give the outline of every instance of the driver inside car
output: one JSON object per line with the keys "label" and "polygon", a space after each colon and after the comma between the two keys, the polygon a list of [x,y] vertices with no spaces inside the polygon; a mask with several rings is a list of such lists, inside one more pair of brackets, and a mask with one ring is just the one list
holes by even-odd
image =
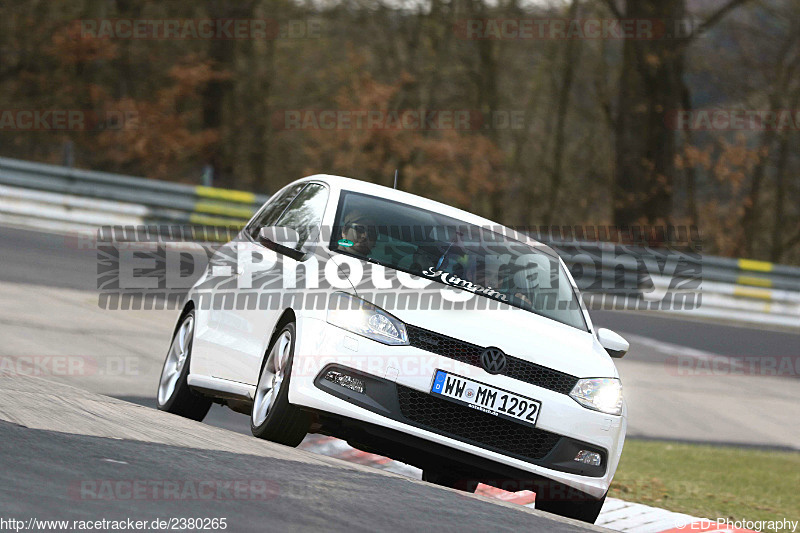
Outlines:
{"label": "driver inside car", "polygon": [[368,256],[375,246],[377,238],[377,226],[373,218],[367,213],[358,209],[353,209],[344,216],[344,222],[342,228],[342,240],[353,242],[349,250],[356,254],[364,256]]}

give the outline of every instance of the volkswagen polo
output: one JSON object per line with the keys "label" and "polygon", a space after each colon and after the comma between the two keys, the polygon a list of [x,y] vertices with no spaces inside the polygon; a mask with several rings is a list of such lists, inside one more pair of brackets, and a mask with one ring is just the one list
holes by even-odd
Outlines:
{"label": "volkswagen polo", "polygon": [[512,491],[527,489],[536,491],[536,508],[590,522],[596,519],[620,459],[626,428],[626,410],[620,379],[612,358],[624,356],[629,344],[613,331],[595,328],[569,270],[552,249],[515,230],[458,209],[401,191],[338,176],[316,175],[293,182],[272,196],[233,240],[218,248],[189,294],[176,325],[158,385],[159,409],[201,421],[215,402],[248,415],[254,436],[295,447],[311,432],[339,437],[357,448],[421,467],[425,481],[473,492],[479,481]]}

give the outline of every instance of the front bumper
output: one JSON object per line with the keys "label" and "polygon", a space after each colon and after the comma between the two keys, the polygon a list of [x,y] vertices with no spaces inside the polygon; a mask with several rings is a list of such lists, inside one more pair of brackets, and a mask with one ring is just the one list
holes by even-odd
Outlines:
{"label": "front bumper", "polygon": [[[568,396],[500,375],[492,375],[479,368],[409,346],[387,346],[348,332],[318,319],[300,317],[289,394],[289,402],[325,414],[331,414],[344,420],[351,426],[361,423],[374,434],[386,429],[385,443],[389,444],[402,435],[407,446],[453,451],[452,457],[468,458],[483,471],[504,472],[514,475],[521,473],[562,483],[597,498],[606,493],[617,467],[625,434],[626,417],[607,415],[584,408]],[[428,394],[435,369],[444,370],[542,401],[536,428],[526,433],[529,428],[460,406]],[[322,379],[323,371],[335,367],[354,370],[367,382],[367,394],[358,394]],[[603,459],[601,467],[588,467],[572,460],[580,448],[600,452]],[[466,423],[438,425],[437,420],[452,421],[454,415]],[[494,432],[487,430],[501,422],[511,425]]]}

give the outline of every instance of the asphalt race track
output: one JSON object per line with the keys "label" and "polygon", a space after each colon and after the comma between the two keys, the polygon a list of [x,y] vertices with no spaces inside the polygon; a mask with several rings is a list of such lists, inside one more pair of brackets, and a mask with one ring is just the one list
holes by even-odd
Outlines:
{"label": "asphalt race track", "polygon": [[737,357],[768,357],[797,356],[800,352],[800,335],[786,331],[778,331],[754,327],[707,322],[691,321],[661,314],[656,315],[630,312],[618,312],[598,310],[591,312],[593,320],[598,326],[646,337],[659,341],[673,343],[722,355]]}
{"label": "asphalt race track", "polygon": [[85,290],[97,290],[96,262],[96,252],[79,249],[75,246],[69,246],[66,236],[36,231],[0,227],[0,280],[18,283],[31,283],[46,286]]}
{"label": "asphalt race track", "polygon": [[[0,452],[3,458],[0,481],[0,506],[5,518],[53,520],[146,520],[178,518],[226,518],[229,531],[396,531],[402,529],[460,531],[465,523],[486,531],[537,530],[559,532],[599,529],[526,508],[437,487],[404,477],[232,433],[203,424],[36,378],[0,379],[0,420],[11,420],[21,425],[0,421]],[[25,397],[32,398],[28,407],[22,406]]]}
{"label": "asphalt race track", "polygon": [[[27,429],[0,422],[3,437],[0,449],[7,466],[0,474],[3,485],[15,490],[0,490],[0,504],[5,516],[61,520],[123,520],[129,518],[148,521],[180,517],[227,518],[229,531],[324,531],[427,530],[432,529],[457,530],[463,521],[486,530],[543,530],[557,532],[583,531],[587,528],[529,512],[527,508],[465,498],[453,492],[422,483],[412,484],[401,478],[344,469],[323,468],[291,461],[224,452],[209,453],[203,450]],[[164,480],[259,480],[269,475],[263,500],[259,492],[245,499],[214,500],[198,499],[139,500],[122,497],[118,500],[92,499],[97,492],[93,488],[80,495],[80,480],[117,481],[122,470],[126,479],[154,480],[154,472]],[[124,458],[125,464],[104,461],[103,458]]]}

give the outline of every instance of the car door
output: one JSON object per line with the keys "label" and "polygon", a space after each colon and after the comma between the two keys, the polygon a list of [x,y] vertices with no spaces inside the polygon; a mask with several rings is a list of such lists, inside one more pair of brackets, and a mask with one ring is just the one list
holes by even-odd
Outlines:
{"label": "car door", "polygon": [[281,274],[286,270],[292,272],[305,272],[305,268],[298,268],[298,260],[267,248],[258,242],[257,236],[261,227],[274,226],[291,228],[297,231],[300,238],[295,250],[304,251],[315,245],[319,239],[321,222],[329,196],[329,189],[321,183],[307,183],[275,222],[265,218],[261,226],[252,228],[252,232],[247,233],[244,245],[253,259],[241,262],[239,275],[238,302],[232,309],[227,308],[219,312],[218,335],[225,340],[225,365],[219,370],[225,374],[218,377],[253,385],[257,383],[262,360],[267,348],[274,327],[287,305],[283,297],[287,294]]}
{"label": "car door", "polygon": [[232,379],[237,373],[230,371],[228,357],[231,347],[235,345],[237,339],[224,334],[219,326],[222,321],[232,319],[229,307],[236,305],[241,268],[238,257],[242,243],[250,243],[261,227],[274,224],[307,183],[290,184],[272,196],[252,218],[236,239],[220,247],[210,258],[206,274],[202,280],[197,292],[199,310],[196,317],[195,335],[192,359],[192,373],[226,379]]}

